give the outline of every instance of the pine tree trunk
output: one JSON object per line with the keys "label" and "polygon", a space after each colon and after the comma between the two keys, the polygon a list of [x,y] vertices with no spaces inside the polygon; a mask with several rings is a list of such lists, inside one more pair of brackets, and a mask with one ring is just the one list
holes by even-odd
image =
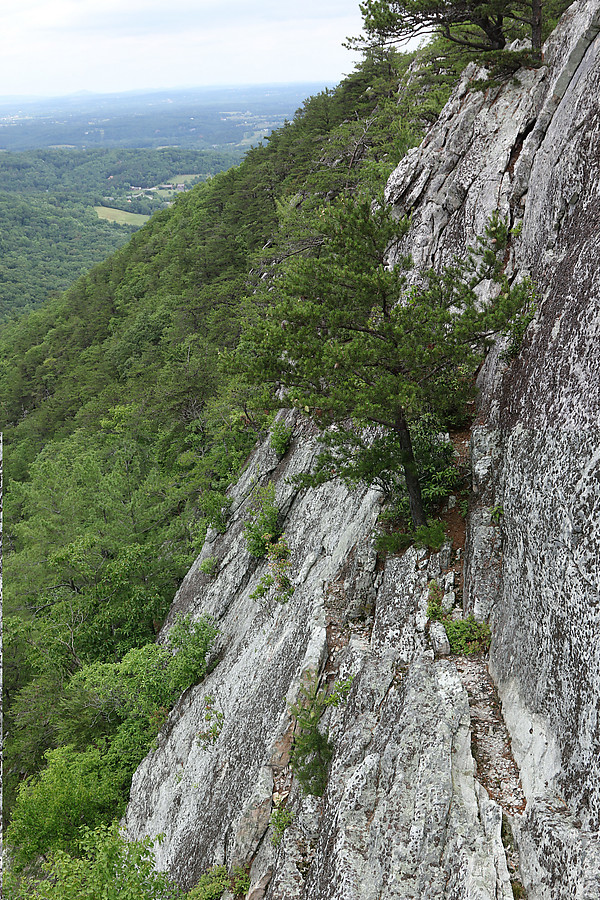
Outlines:
{"label": "pine tree trunk", "polygon": [[532,49],[534,53],[541,54],[542,38],[542,0],[532,0]]}
{"label": "pine tree trunk", "polygon": [[401,411],[396,417],[394,429],[398,436],[402,453],[404,473],[408,496],[410,513],[414,529],[426,524],[426,518],[424,510],[417,470],[409,429],[403,413]]}

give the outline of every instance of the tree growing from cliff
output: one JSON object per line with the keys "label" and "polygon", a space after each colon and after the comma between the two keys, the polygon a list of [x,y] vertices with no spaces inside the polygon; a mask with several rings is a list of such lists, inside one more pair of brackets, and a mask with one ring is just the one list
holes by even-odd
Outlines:
{"label": "tree growing from cliff", "polygon": [[[367,426],[378,426],[386,438],[384,445],[391,466],[399,464],[403,472],[413,527],[423,526],[426,519],[412,439],[413,428],[424,415],[434,413],[443,421],[453,417],[474,394],[474,374],[496,332],[506,328],[531,292],[527,284],[512,288],[502,273],[501,254],[508,239],[508,229],[497,216],[490,221],[485,236],[463,261],[423,274],[419,286],[408,284],[409,259],[403,256],[394,268],[387,264],[391,250],[397,255],[408,224],[395,218],[390,207],[361,198],[341,200],[324,209],[319,219],[320,246],[306,255],[290,258],[276,275],[262,281],[237,354],[237,365],[245,369],[250,379],[265,386],[280,406],[294,406],[310,414],[324,428],[334,424],[336,440],[354,445],[355,462],[365,481],[374,480],[372,446],[356,441],[356,434]],[[477,288],[486,279],[496,284],[495,297],[484,305],[478,301]]]}
{"label": "tree growing from cliff", "polygon": [[542,0],[494,0],[487,2],[475,0],[399,0],[365,0],[360,6],[368,42],[393,43],[424,34],[439,33],[452,42],[470,50],[483,51],[501,51],[515,37],[523,33],[523,28],[530,35],[534,52],[540,53],[542,38]]}

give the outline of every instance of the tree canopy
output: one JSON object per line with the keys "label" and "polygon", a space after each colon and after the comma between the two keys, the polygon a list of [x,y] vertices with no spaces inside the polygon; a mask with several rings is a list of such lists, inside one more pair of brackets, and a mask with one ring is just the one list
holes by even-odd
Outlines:
{"label": "tree canopy", "polygon": [[479,51],[501,51],[516,37],[529,36],[535,53],[540,51],[542,39],[542,12],[543,0],[492,0],[486,3],[479,0],[366,0],[360,6],[368,41],[382,43],[393,43],[423,34],[440,33],[448,40],[463,47]]}

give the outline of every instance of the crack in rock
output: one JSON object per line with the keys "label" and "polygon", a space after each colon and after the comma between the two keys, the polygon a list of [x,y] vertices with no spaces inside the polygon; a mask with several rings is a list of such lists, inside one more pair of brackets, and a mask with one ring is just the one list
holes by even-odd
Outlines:
{"label": "crack in rock", "polygon": [[523,813],[526,803],[519,772],[512,753],[510,736],[502,715],[499,697],[484,657],[455,657],[454,661],[464,687],[468,695],[471,715],[472,751],[477,768],[476,777],[495,801],[511,816]]}

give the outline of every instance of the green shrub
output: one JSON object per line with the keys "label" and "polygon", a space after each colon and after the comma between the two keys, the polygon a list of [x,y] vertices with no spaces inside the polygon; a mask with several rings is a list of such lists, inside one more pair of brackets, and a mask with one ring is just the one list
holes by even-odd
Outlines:
{"label": "green shrub", "polygon": [[222,492],[211,490],[203,493],[198,500],[198,504],[208,524],[215,528],[220,533],[224,533],[227,527],[227,520],[231,503],[231,499]]}
{"label": "green shrub", "polygon": [[446,538],[444,523],[440,520],[433,520],[429,525],[418,527],[414,533],[414,539],[417,547],[426,547],[435,551],[439,551],[445,542]]}
{"label": "green shrub", "polygon": [[125,800],[121,791],[120,779],[106,767],[102,752],[97,747],[78,752],[70,745],[46,752],[46,766],[38,776],[21,783],[7,836],[17,870],[47,854],[74,850],[79,842],[81,826],[101,823],[108,824],[125,810]]}
{"label": "green shrub", "polygon": [[491,640],[491,632],[487,623],[477,622],[471,613],[466,619],[453,620],[443,609],[442,604],[443,592],[435,580],[429,583],[429,597],[427,611],[428,618],[435,621],[440,621],[444,625],[452,653],[459,655],[468,655],[486,652],[489,648]]}
{"label": "green shrub", "polygon": [[194,622],[188,617],[178,618],[170,630],[168,636],[168,647],[172,654],[167,665],[167,680],[173,702],[185,690],[192,685],[199,683],[206,674],[208,654],[219,632],[210,618],[205,616]]}
{"label": "green shrub", "polygon": [[200,572],[212,578],[217,574],[219,564],[217,558],[213,556],[209,556],[200,563],[199,568]]}
{"label": "green shrub", "polygon": [[102,825],[92,830],[86,827],[81,828],[74,855],[56,849],[43,866],[44,878],[37,880],[25,878],[20,879],[10,872],[3,885],[8,900],[86,900],[183,900],[184,895],[165,873],[156,872],[152,841],[149,837],[140,841],[127,841],[120,830],[119,822],[108,825]]}
{"label": "green shrub", "polygon": [[230,881],[230,886],[235,897],[244,897],[248,892],[250,888],[250,876],[249,869],[245,867],[237,866],[233,869]]}
{"label": "green shrub", "polygon": [[275,488],[273,481],[257,489],[246,520],[243,527],[244,536],[249,553],[257,558],[263,558],[267,556],[270,545],[276,542],[280,533],[278,525],[279,511],[275,503]]}
{"label": "green shrub", "polygon": [[439,621],[443,620],[445,614],[442,605],[443,593],[437,581],[433,580],[429,583],[429,596],[427,610],[427,614],[428,618],[435,621]]}
{"label": "green shrub", "polygon": [[287,426],[282,422],[275,422],[271,429],[270,446],[276,453],[279,457],[283,457],[288,450],[292,440],[293,429]]}
{"label": "green shrub", "polygon": [[203,716],[205,725],[196,732],[196,739],[199,746],[206,749],[217,741],[222,729],[225,716],[223,712],[216,708],[214,695],[207,694],[204,698],[203,703],[204,709]]}
{"label": "green shrub", "polygon": [[273,833],[271,837],[271,842],[273,846],[277,847],[281,842],[285,830],[292,822],[294,818],[294,813],[285,807],[279,805],[272,814],[270,820],[270,824],[273,829]]}
{"label": "green shrub", "polygon": [[477,622],[471,613],[466,619],[452,620],[448,618],[444,619],[443,623],[446,630],[452,653],[460,655],[467,655],[488,652],[491,640],[491,632],[487,623]]}
{"label": "green shrub", "polygon": [[198,883],[187,895],[186,900],[219,900],[225,890],[229,890],[230,882],[225,866],[218,865],[211,868],[202,874]]}
{"label": "green shrub", "polygon": [[375,546],[378,552],[388,554],[394,554],[403,552],[414,543],[414,532],[394,531],[390,533],[382,532],[375,536]]}
{"label": "green shrub", "polygon": [[377,551],[391,554],[402,552],[414,543],[418,547],[425,547],[438,552],[445,542],[446,538],[444,523],[440,520],[432,520],[428,525],[420,526],[414,531],[394,531],[390,533],[380,533],[374,538]]}
{"label": "green shrub", "polygon": [[298,701],[290,706],[290,710],[296,721],[296,726],[290,759],[290,767],[297,778],[305,793],[322,797],[327,784],[327,769],[333,753],[333,748],[326,733],[319,730],[319,723],[326,706],[338,706],[346,697],[350,689],[353,679],[349,678],[343,681],[336,681],[333,691],[328,696],[326,690],[318,687],[319,679],[316,673],[309,674],[308,680],[301,686]]}
{"label": "green shrub", "polygon": [[283,534],[277,542],[269,545],[267,552],[269,560],[269,569],[262,577],[257,587],[250,596],[254,599],[261,599],[270,594],[273,587],[272,599],[280,603],[286,603],[295,592],[289,575],[290,565],[289,561],[290,551],[285,537]]}

